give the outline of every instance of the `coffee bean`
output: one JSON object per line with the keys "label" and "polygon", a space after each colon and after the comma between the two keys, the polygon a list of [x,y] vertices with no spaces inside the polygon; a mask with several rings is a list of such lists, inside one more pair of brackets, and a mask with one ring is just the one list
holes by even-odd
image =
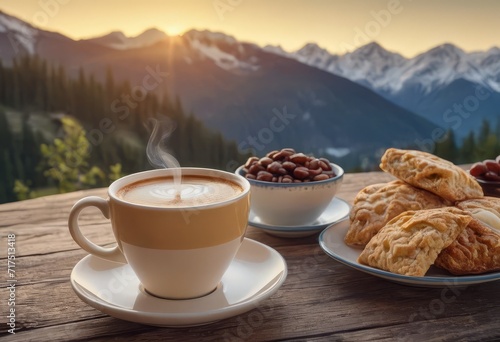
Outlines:
{"label": "coffee bean", "polygon": [[325,171],[327,171],[331,170],[331,166],[330,168],[329,164],[325,163],[324,161],[320,160],[319,163],[320,168]]}
{"label": "coffee bean", "polygon": [[309,167],[311,169],[318,169],[319,167],[319,159],[314,159],[310,162]]}
{"label": "coffee bean", "polygon": [[320,167],[316,168],[318,169],[309,169],[309,175],[312,179],[313,178],[319,175],[323,172],[323,169]]}
{"label": "coffee bean", "polygon": [[259,171],[263,171],[266,169],[261,165],[257,164],[253,164],[249,169],[249,172],[256,175]]}
{"label": "coffee bean", "polygon": [[255,157],[250,157],[245,164],[245,168],[247,168],[247,169],[255,163],[259,161],[259,158]]}
{"label": "coffee bean", "polygon": [[282,164],[281,163],[277,161],[274,161],[267,166],[267,171],[274,174],[278,173],[279,169],[282,168]]}
{"label": "coffee bean", "polygon": [[260,165],[264,166],[265,167],[266,167],[273,162],[273,161],[274,160],[269,157],[264,157],[259,160]]}
{"label": "coffee bean", "polygon": [[256,179],[260,181],[272,181],[273,177],[274,176],[270,173],[266,171],[259,171]]}
{"label": "coffee bean", "polygon": [[278,161],[282,161],[289,160],[285,158],[288,158],[295,153],[291,152],[293,151],[287,150],[281,150],[280,152],[276,153],[273,157],[274,160]]}
{"label": "coffee bean", "polygon": [[328,159],[324,158],[319,158],[320,162],[323,162],[325,166],[325,168],[321,167],[324,169],[322,170],[326,170],[328,171],[332,170],[332,168],[330,164],[330,161]]}
{"label": "coffee bean", "polygon": [[277,173],[281,175],[286,175],[288,172],[285,168],[281,167],[280,167]]}
{"label": "coffee bean", "polygon": [[319,181],[326,180],[330,178],[328,175],[324,174],[318,174],[320,175],[316,175],[313,179],[315,181]]}
{"label": "coffee bean", "polygon": [[305,167],[298,167],[294,169],[293,174],[296,179],[300,179],[301,180],[306,179],[309,175],[309,170]]}
{"label": "coffee bean", "polygon": [[266,157],[273,158],[275,154],[279,152],[278,150],[274,150],[269,152],[266,154]]}
{"label": "coffee bean", "polygon": [[306,182],[324,180],[335,176],[334,172],[327,158],[316,158],[308,156],[303,153],[297,153],[293,148],[285,148],[281,150],[275,150],[267,153],[265,157],[260,158],[254,157],[250,157],[242,170],[246,177],[250,179],[255,179],[265,181],[283,183],[293,183]]}
{"label": "coffee bean", "polygon": [[285,163],[284,161],[282,165],[285,170],[289,171],[289,172],[294,170],[295,169],[297,165],[294,163],[290,161],[286,161]]}
{"label": "coffee bean", "polygon": [[290,159],[291,161],[297,164],[305,164],[308,159],[308,157],[302,153],[297,153],[292,155],[291,154]]}

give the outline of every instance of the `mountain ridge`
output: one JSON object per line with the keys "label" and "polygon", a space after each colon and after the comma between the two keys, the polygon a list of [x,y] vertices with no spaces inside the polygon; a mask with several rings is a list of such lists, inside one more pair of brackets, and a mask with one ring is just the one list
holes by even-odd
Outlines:
{"label": "mountain ridge", "polygon": [[152,45],[168,37],[166,33],[156,28],[150,28],[135,36],[127,36],[121,31],[113,31],[107,34],[100,36],[90,38],[86,39],[82,39],[79,41],[84,41],[91,42],[108,47],[115,49],[121,50],[138,48],[147,46]]}
{"label": "mountain ridge", "polygon": [[[271,53],[255,44],[243,42],[223,33],[192,29],[181,36],[167,37],[152,44],[131,49],[115,49],[92,41],[64,39],[39,29],[35,45],[37,55],[56,64],[64,65],[72,76],[78,77],[78,70],[82,68],[94,75],[97,80],[104,81],[108,67],[112,66],[116,82],[128,81],[132,87],[113,102],[111,110],[117,115],[123,114],[128,106],[140,106],[141,93],[145,95],[148,91],[165,92],[179,97],[183,106],[208,126],[221,132],[224,137],[236,141],[243,154],[250,149],[258,155],[270,150],[289,146],[308,153],[325,156],[332,151],[349,150],[342,161],[347,168],[362,164],[368,167],[376,167],[379,154],[389,146],[410,147],[431,136],[437,126],[426,119],[384,98],[368,87],[294,59]],[[380,49],[377,45],[369,45],[365,52]],[[2,61],[6,58],[6,50],[0,49]],[[0,41],[5,34],[0,33]]]}
{"label": "mountain ridge", "polygon": [[[405,57],[398,53],[387,50],[376,42],[370,42],[350,52],[340,55],[332,53],[315,43],[308,43],[296,51],[288,52],[279,47],[269,45],[264,47],[267,51],[280,54],[286,57],[293,58],[305,63],[350,79],[357,82],[361,79],[356,69],[364,59],[372,70],[379,70],[374,75],[376,79],[368,77],[364,74],[369,86],[373,89],[397,93],[402,87],[404,82],[409,82],[416,79],[415,75],[421,75],[425,70],[426,65],[441,59],[441,66],[449,65],[455,73],[436,74],[427,82],[420,82],[428,92],[433,91],[432,84],[439,85],[446,85],[461,77],[500,92],[500,48],[493,47],[485,51],[466,52],[456,45],[449,43],[441,44],[410,58]],[[381,61],[377,54],[391,60],[391,63],[387,63],[380,66]],[[478,74],[478,66],[488,69],[494,74],[488,74],[488,71]],[[406,76],[398,81],[390,77],[394,74]],[[389,69],[398,69],[396,73]],[[451,61],[456,63],[444,63]]]}
{"label": "mountain ridge", "polygon": [[[483,51],[466,52],[457,46],[448,43],[437,46],[412,58],[406,58],[397,53],[386,50],[378,43],[372,42],[344,55],[331,54],[316,44],[306,44],[303,48],[291,53],[271,47],[265,47],[268,51],[298,60],[309,65],[346,78],[371,89],[392,102],[424,117],[444,128],[455,130],[459,139],[464,137],[473,130],[478,134],[484,121],[488,121],[493,125],[500,125],[500,49],[496,47]],[[450,123],[448,118],[450,110],[455,115],[464,115],[455,112],[457,107],[469,103],[474,103],[467,117],[459,127]],[[487,92],[487,97],[482,99],[476,94]]]}

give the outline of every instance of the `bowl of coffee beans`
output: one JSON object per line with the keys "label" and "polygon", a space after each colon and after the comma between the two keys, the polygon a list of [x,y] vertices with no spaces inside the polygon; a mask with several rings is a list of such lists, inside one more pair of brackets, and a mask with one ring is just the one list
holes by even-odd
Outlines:
{"label": "bowl of coffee beans", "polygon": [[325,158],[318,158],[298,152],[291,148],[271,151],[262,157],[250,157],[245,164],[239,167],[235,172],[248,179],[251,185],[251,210],[258,216],[261,221],[271,225],[282,226],[293,226],[306,225],[315,221],[324,211],[335,196],[343,180],[344,169]]}
{"label": "bowl of coffee beans", "polygon": [[477,181],[481,186],[485,195],[500,197],[500,155],[493,159],[489,159],[478,162],[473,164],[470,169],[469,172]]}

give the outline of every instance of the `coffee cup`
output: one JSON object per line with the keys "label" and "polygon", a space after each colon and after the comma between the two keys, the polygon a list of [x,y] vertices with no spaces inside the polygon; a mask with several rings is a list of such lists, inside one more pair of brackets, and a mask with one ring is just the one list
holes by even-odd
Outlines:
{"label": "coffee cup", "polygon": [[[126,176],[115,181],[108,187],[108,199],[92,196],[84,198],[77,202],[71,210],[68,224],[71,235],[77,244],[91,254],[107,260],[128,263],[147,292],[158,297],[173,299],[186,299],[204,296],[215,290],[243,241],[248,221],[250,184],[244,177],[219,170],[199,168],[179,168],[146,171]],[[105,217],[110,219],[117,246],[113,248],[105,248],[90,241],[82,234],[78,224],[78,217],[83,209],[90,206],[98,207]],[[180,185],[174,176],[181,173]]]}

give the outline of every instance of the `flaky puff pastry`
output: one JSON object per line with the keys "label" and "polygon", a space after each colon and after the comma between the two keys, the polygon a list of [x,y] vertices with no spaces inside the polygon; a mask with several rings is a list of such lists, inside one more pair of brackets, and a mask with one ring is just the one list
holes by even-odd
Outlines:
{"label": "flaky puff pastry", "polygon": [[495,230],[486,225],[477,219],[473,219],[464,230],[451,245],[444,249],[438,256],[435,262],[436,266],[446,270],[451,273],[456,275],[477,274],[500,270],[500,234]]}
{"label": "flaky puff pastry", "polygon": [[486,196],[481,198],[466,200],[456,203],[457,207],[470,213],[472,216],[491,228],[496,230],[500,233],[500,198]]}
{"label": "flaky puff pastry", "polygon": [[411,276],[424,276],[439,254],[443,249],[449,246],[466,227],[472,217],[465,212],[454,207],[443,208],[404,212],[387,223],[368,243],[358,258],[359,263],[399,274]]}
{"label": "flaky puff pastry", "polygon": [[411,150],[405,150],[388,148],[381,159],[380,168],[383,170],[412,185],[429,191],[439,196],[451,201],[459,201],[467,199],[483,197],[483,192],[481,187],[473,177],[459,167],[448,161],[426,152]]}
{"label": "flaky puff pastry", "polygon": [[500,270],[500,198],[490,197],[483,197],[483,198],[467,200],[457,203],[456,206],[472,215],[474,218],[467,227],[450,246],[443,250],[436,260],[436,266],[443,268],[456,275],[477,274]]}
{"label": "flaky puff pastry", "polygon": [[354,246],[365,246],[376,233],[387,223],[393,218],[406,211],[428,209],[450,206],[450,202],[430,192],[415,187],[400,180],[396,180],[391,182],[371,185],[364,188],[357,194],[350,212],[350,226],[344,239],[346,244]]}

